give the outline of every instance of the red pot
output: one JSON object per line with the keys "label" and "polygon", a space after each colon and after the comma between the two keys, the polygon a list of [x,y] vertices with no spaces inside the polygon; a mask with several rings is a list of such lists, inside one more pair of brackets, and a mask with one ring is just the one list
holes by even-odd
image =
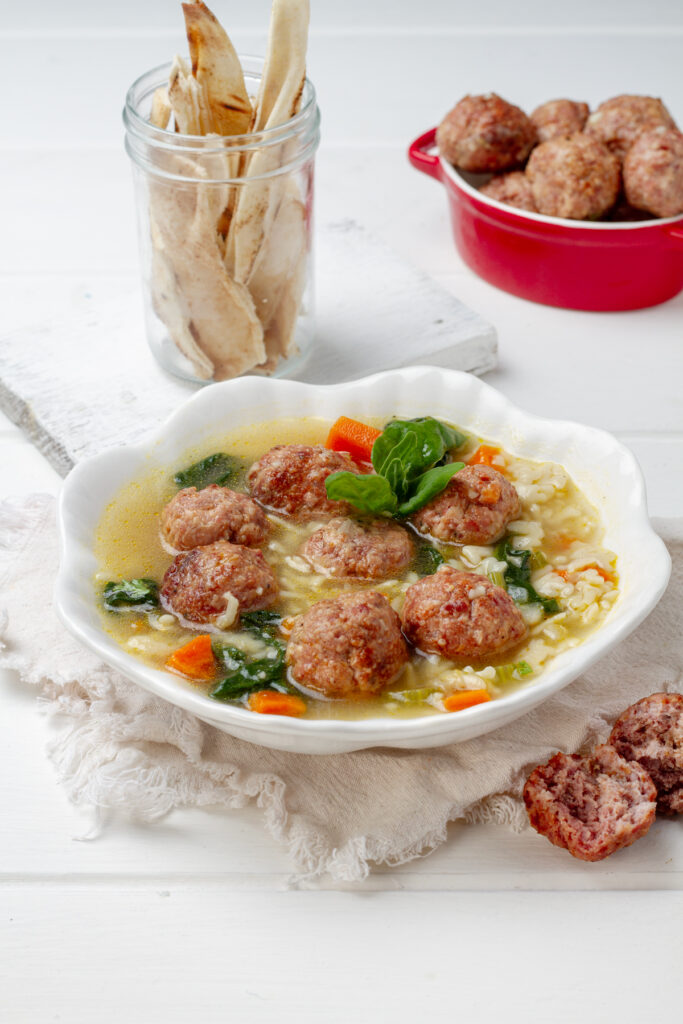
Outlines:
{"label": "red pot", "polygon": [[520,211],[482,195],[454,168],[434,152],[435,128],[420,136],[409,147],[408,155],[413,166],[446,185],[455,244],[464,262],[486,281],[519,297],[554,306],[595,311],[629,310],[660,304],[683,290],[683,216],[648,221],[616,223],[571,221]]}

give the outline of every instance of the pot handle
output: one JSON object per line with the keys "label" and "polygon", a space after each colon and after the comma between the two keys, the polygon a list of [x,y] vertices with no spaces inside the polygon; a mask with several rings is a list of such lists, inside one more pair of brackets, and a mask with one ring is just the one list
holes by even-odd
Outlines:
{"label": "pot handle", "polygon": [[436,131],[436,127],[419,136],[409,147],[408,152],[409,161],[416,169],[441,181],[440,160],[438,156],[425,151],[434,146]]}

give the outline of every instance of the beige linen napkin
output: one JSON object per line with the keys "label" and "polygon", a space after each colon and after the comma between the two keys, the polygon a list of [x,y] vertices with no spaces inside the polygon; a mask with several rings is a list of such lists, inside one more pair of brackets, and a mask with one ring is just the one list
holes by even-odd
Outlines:
{"label": "beige linen napkin", "polygon": [[670,588],[655,611],[620,648],[535,711],[497,731],[468,742],[417,752],[378,749],[334,756],[308,756],[274,751],[232,738],[151,695],[106,666],[74,640],[57,619],[51,605],[51,588],[58,560],[53,498],[36,495],[24,501],[0,504],[0,667],[17,669],[23,681],[38,686],[44,707],[61,716],[62,728],[49,753],[73,802],[102,809],[123,809],[138,820],[152,821],[179,806],[217,806],[234,809],[256,799],[269,831],[289,848],[299,875],[311,877],[327,873],[339,881],[365,878],[372,861],[396,866],[431,850],[444,841],[449,820],[497,820],[519,829],[527,820],[519,797],[528,769],[557,750],[574,751],[582,745],[605,739],[615,717],[634,700],[660,689],[683,690],[683,638],[680,615],[683,598],[683,520],[660,520],[654,524],[672,552],[674,567]]}

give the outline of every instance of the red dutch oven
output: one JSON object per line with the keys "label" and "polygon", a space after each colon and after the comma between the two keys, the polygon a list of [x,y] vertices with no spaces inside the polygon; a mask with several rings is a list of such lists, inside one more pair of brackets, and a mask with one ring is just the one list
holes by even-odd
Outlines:
{"label": "red dutch oven", "polygon": [[648,221],[615,223],[570,221],[521,211],[484,196],[434,150],[436,128],[418,137],[409,147],[408,156],[414,167],[442,182],[446,188],[455,243],[464,262],[482,278],[497,287],[528,300],[559,307],[595,311],[631,310],[663,303],[683,290],[683,216]]}

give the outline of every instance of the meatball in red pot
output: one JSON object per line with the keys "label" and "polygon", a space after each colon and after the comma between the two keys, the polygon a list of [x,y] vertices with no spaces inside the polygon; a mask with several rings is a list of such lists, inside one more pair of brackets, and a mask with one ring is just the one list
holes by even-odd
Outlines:
{"label": "meatball in red pot", "polygon": [[470,172],[493,172],[507,170],[523,164],[536,141],[536,130],[526,114],[519,108],[509,103],[493,92],[483,95],[465,96],[446,116],[437,129],[436,140],[441,155],[457,167]]}

